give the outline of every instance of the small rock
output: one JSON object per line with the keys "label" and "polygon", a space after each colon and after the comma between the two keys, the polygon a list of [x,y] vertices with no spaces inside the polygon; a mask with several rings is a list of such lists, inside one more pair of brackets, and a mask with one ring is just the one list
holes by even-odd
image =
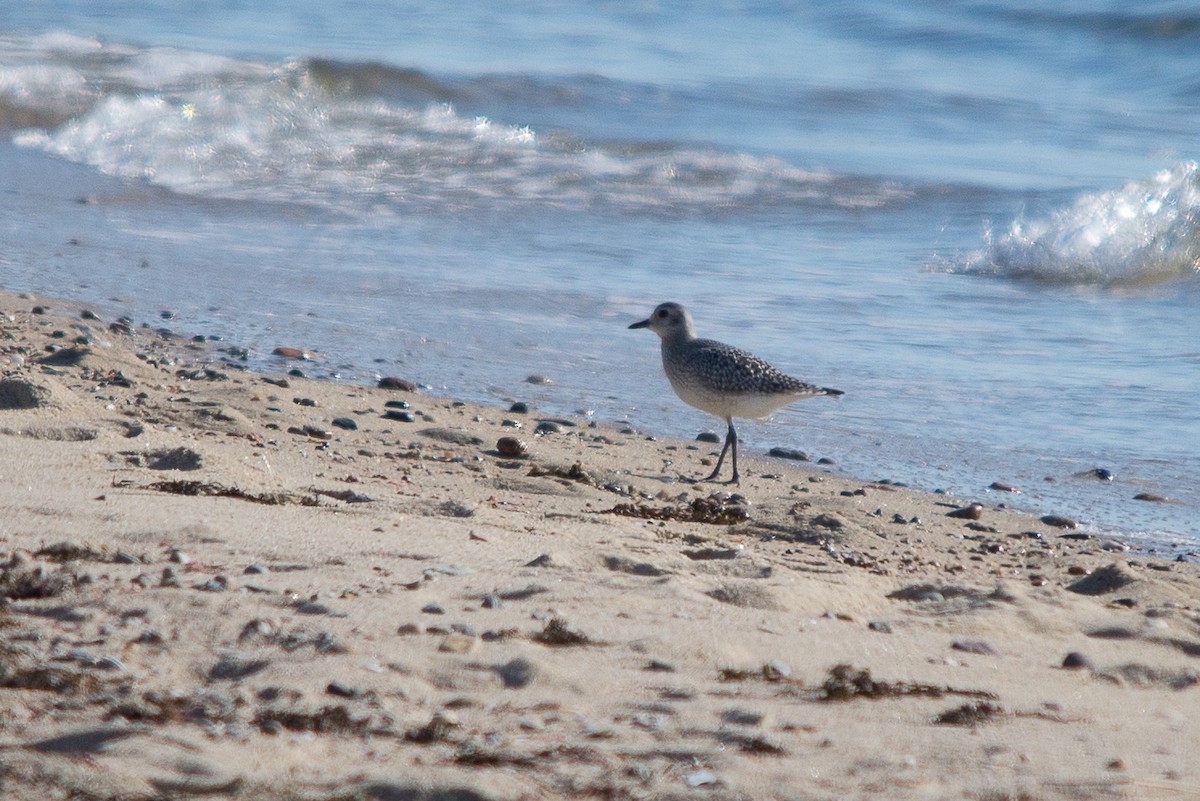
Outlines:
{"label": "small rock", "polygon": [[422,607],[421,611],[427,614],[442,615],[446,613],[446,609],[442,605],[435,603],[429,603]]}
{"label": "small rock", "polygon": [[978,655],[986,655],[993,656],[999,654],[987,641],[954,641],[950,647],[955,650]]}
{"label": "small rock", "polygon": [[438,650],[447,653],[468,654],[478,650],[480,646],[480,640],[478,636],[470,635],[459,633],[451,633],[445,637],[439,646]]}
{"label": "small rock", "polygon": [[481,606],[488,609],[496,609],[501,608],[503,602],[498,594],[493,592],[485,595],[482,601]]}
{"label": "small rock", "polygon": [[555,565],[553,558],[548,554],[542,554],[532,560],[524,565],[526,567],[550,567]]}
{"label": "small rock", "polygon": [[1041,522],[1052,527],[1067,529],[1075,529],[1078,525],[1077,521],[1067,517],[1058,515],[1048,514],[1040,518]]}
{"label": "small rock", "polygon": [[872,631],[888,634],[892,633],[892,627],[887,622],[877,621],[872,621],[868,623],[868,628]]}
{"label": "small rock", "polygon": [[291,347],[281,346],[275,348],[272,352],[273,355],[287,359],[312,360],[315,356],[308,351]]}
{"label": "small rock", "polygon": [[517,457],[525,455],[527,450],[526,444],[521,440],[515,437],[506,436],[498,439],[496,445],[496,449],[502,456],[509,457]]}
{"label": "small rock", "polygon": [[417,384],[408,380],[395,377],[384,377],[379,380],[377,385],[379,389],[406,391],[404,392],[416,392],[418,388]]}
{"label": "small rock", "polygon": [[1141,492],[1134,496],[1133,500],[1161,503],[1166,503],[1169,499],[1163,496],[1154,493],[1146,492]]}
{"label": "small rock", "polygon": [[358,698],[361,692],[339,681],[330,681],[325,690],[327,694],[350,699]]}
{"label": "small rock", "polygon": [[406,623],[399,626],[397,630],[397,634],[403,636],[409,636],[416,635],[421,633],[421,629],[419,625],[412,623]]}
{"label": "small rock", "polygon": [[248,575],[259,575],[266,574],[270,571],[266,567],[258,564],[251,564],[244,569],[243,574]]}
{"label": "small rock", "polygon": [[518,689],[528,686],[536,678],[538,670],[535,664],[526,658],[515,658],[504,664],[496,666],[494,670],[501,678],[505,687],[512,689]]}
{"label": "small rock", "polygon": [[695,787],[716,784],[718,781],[716,775],[709,771],[702,770],[688,774],[685,778],[685,783],[690,787]]}
{"label": "small rock", "polygon": [[968,506],[956,509],[950,512],[946,513],[946,517],[974,520],[978,520],[982,517],[983,506],[979,503],[971,503]]}
{"label": "small rock", "polygon": [[548,385],[553,383],[552,379],[545,375],[541,374],[530,374],[525,380],[526,383],[537,385]]}
{"label": "small rock", "polygon": [[331,425],[344,430],[357,430],[358,428],[356,421],[351,418],[345,417],[338,417],[331,420]]}
{"label": "small rock", "polygon": [[773,447],[768,452],[769,456],[791,460],[805,462],[811,461],[810,455],[803,451],[796,449],[777,447]]}
{"label": "small rock", "polygon": [[1020,489],[1012,485],[1000,482],[993,482],[989,487],[990,489],[1003,492],[1007,492],[1017,494],[1021,493]]}
{"label": "small rock", "polygon": [[534,430],[534,434],[561,433],[563,429],[562,425],[554,421],[548,420],[543,420],[538,422]]}
{"label": "small rock", "polygon": [[702,432],[696,436],[696,441],[714,444],[721,444],[723,440],[719,435],[714,432]]}
{"label": "small rock", "polygon": [[410,412],[392,409],[388,409],[383,413],[382,418],[400,422],[411,423],[416,420]]}
{"label": "small rock", "polygon": [[518,401],[513,403],[510,407],[509,412],[516,414],[527,414],[529,411],[529,407],[527,403]]}
{"label": "small rock", "polygon": [[1113,472],[1104,468],[1098,467],[1090,470],[1079,472],[1072,475],[1078,478],[1086,478],[1104,481],[1113,481],[1115,477]]}

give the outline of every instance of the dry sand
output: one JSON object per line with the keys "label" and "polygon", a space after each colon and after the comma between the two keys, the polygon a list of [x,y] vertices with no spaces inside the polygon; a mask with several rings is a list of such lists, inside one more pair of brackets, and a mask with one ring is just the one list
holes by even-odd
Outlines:
{"label": "dry sand", "polygon": [[[1004,493],[962,500],[841,477],[791,462],[745,460],[746,475],[735,496],[677,479],[706,472],[717,446],[666,440],[582,421],[562,421],[537,434],[539,417],[410,393],[240,372],[190,342],[83,318],[64,303],[34,315],[35,299],[0,294],[0,699],[0,794],[3,798],[474,799],[1200,799],[1200,565],[1158,561],[1003,508]],[[529,451],[516,459],[496,450],[505,435],[522,439]],[[978,520],[946,516],[972,499],[983,503]]]}

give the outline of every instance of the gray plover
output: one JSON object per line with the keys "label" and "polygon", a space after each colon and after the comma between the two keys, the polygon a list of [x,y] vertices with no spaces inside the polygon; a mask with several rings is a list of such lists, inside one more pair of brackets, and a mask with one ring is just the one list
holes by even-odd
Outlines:
{"label": "gray plover", "polygon": [[630,329],[647,328],[660,336],[663,368],[676,394],[689,405],[723,418],[728,426],[725,442],[714,471],[703,480],[712,481],[718,477],[727,452],[732,451],[733,474],[729,483],[738,483],[737,436],[733,423],[733,417],[762,418],[796,400],[818,396],[841,396],[843,391],[810,384],[785,374],[757,356],[718,341],[695,338],[690,313],[678,303],[668,302],[659,305],[647,319],[631,324]]}

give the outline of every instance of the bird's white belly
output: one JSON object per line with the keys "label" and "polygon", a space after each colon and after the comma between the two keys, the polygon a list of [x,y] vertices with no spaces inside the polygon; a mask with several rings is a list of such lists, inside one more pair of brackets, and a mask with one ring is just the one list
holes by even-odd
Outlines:
{"label": "bird's white belly", "polygon": [[714,392],[696,384],[672,379],[672,386],[678,396],[689,405],[722,418],[738,417],[745,418],[762,418],[799,398],[790,394],[733,393]]}

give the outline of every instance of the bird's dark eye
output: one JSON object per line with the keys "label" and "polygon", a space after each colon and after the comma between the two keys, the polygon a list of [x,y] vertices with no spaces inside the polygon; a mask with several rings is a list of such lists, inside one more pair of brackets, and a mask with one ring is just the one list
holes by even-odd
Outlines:
{"label": "bird's dark eye", "polygon": [[667,318],[668,314],[667,310],[661,308],[657,313],[657,318]]}

